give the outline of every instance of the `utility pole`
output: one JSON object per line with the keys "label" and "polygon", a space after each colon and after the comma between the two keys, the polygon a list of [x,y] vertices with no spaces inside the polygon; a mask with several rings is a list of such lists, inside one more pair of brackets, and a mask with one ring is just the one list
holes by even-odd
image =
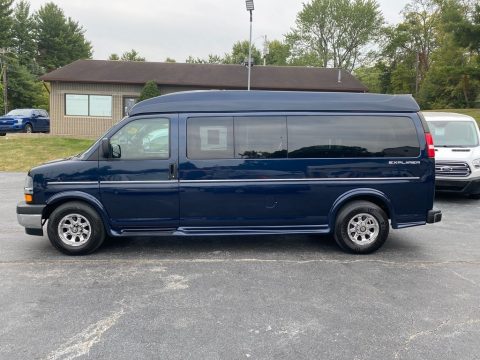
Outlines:
{"label": "utility pole", "polygon": [[246,8],[247,10],[250,14],[250,31],[249,42],[249,46],[248,63],[247,61],[248,67],[248,79],[247,90],[250,91],[251,83],[251,78],[252,58],[251,60],[252,52],[252,32],[253,16],[254,4],[254,0],[246,0]]}
{"label": "utility pole", "polygon": [[267,38],[267,35],[264,36],[263,53],[263,66],[266,66],[266,57],[269,53],[269,46]]}
{"label": "utility pole", "polygon": [[8,111],[8,99],[7,78],[7,66],[6,53],[10,50],[5,48],[0,48],[1,62],[2,65],[1,70],[2,78],[3,90],[4,110],[5,115]]}

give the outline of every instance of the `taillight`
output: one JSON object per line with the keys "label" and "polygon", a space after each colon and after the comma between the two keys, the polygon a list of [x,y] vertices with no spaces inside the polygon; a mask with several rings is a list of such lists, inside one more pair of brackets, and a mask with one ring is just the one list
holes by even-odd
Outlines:
{"label": "taillight", "polygon": [[427,148],[427,154],[428,158],[435,158],[435,151],[432,134],[427,132],[426,134],[425,132],[425,137]]}

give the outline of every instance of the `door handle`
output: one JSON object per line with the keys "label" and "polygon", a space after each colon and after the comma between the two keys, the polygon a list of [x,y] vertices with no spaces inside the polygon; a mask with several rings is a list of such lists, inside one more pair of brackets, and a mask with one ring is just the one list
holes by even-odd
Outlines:
{"label": "door handle", "polygon": [[169,166],[169,178],[170,180],[174,180],[177,179],[177,164],[175,163],[170,163]]}

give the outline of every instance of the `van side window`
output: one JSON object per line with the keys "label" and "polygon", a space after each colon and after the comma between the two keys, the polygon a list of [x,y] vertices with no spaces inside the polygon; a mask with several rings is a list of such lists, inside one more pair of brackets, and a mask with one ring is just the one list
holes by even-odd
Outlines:
{"label": "van side window", "polygon": [[395,116],[288,116],[288,132],[289,158],[306,158],[381,157],[417,157],[420,153],[420,149],[417,132],[411,119],[407,117]]}
{"label": "van side window", "polygon": [[199,117],[197,118],[189,118],[187,121],[187,157],[191,159],[229,159],[234,158],[233,123],[233,117]]}
{"label": "van side window", "polygon": [[287,158],[287,141],[286,116],[267,116],[263,117],[255,116],[251,117],[234,117],[234,124],[235,157],[245,159]]}
{"label": "van side window", "polygon": [[110,142],[112,150],[112,157],[118,159],[126,160],[139,159],[168,159],[170,151],[170,123],[169,119],[163,118],[156,118],[154,119],[145,119],[135,120],[128,123],[115,134],[111,137]]}

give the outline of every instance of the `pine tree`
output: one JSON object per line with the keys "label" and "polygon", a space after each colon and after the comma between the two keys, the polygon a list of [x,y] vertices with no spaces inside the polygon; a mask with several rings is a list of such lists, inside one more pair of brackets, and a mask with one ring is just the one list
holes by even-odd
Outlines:
{"label": "pine tree", "polygon": [[37,47],[35,40],[35,22],[30,13],[30,4],[24,0],[20,0],[17,4],[14,10],[12,30],[13,39],[12,37],[13,48],[20,65],[26,66],[30,70],[35,73],[35,66],[34,66]]}
{"label": "pine tree", "polygon": [[138,101],[142,101],[151,98],[155,97],[160,95],[160,92],[158,88],[157,83],[153,80],[147,82],[143,88],[139,97]]}
{"label": "pine tree", "polygon": [[37,31],[38,55],[37,62],[46,72],[68,64],[76,60],[91,58],[92,54],[92,47],[90,42],[85,39],[84,34],[84,29],[75,21],[70,18],[66,18],[62,9],[50,2],[41,7],[36,15],[37,25]]}
{"label": "pine tree", "polygon": [[12,6],[13,0],[0,0],[0,49],[7,48],[12,45],[11,37],[12,19],[12,13],[13,11]]}

